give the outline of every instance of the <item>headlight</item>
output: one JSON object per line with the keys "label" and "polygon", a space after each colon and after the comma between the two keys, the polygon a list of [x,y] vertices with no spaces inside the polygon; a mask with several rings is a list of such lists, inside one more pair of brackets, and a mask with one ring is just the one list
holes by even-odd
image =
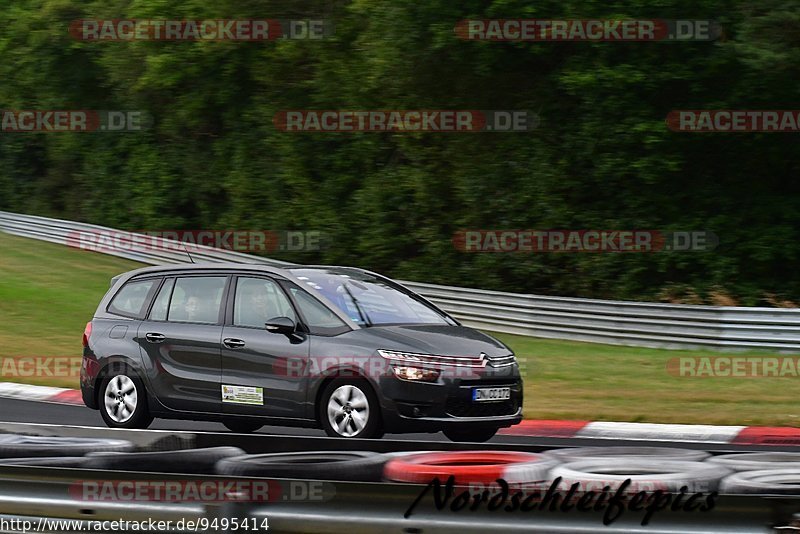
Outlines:
{"label": "headlight", "polygon": [[385,359],[394,361],[413,362],[423,362],[425,357],[430,357],[431,355],[409,353],[405,352],[385,350],[378,350],[379,355]]}
{"label": "headlight", "polygon": [[395,362],[423,364],[443,366],[482,368],[487,365],[486,355],[482,353],[479,357],[459,356],[444,356],[428,354],[413,353],[381,349],[377,351],[379,355],[385,359]]}
{"label": "headlight", "polygon": [[393,366],[393,371],[396,377],[402,379],[411,381],[432,382],[436,381],[440,375],[440,371],[433,369],[427,369],[415,367],[397,366]]}

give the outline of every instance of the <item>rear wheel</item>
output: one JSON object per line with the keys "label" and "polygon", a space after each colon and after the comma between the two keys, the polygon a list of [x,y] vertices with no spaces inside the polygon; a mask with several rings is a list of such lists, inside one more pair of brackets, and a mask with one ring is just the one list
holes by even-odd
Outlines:
{"label": "rear wheel", "polygon": [[141,379],[130,369],[126,367],[121,367],[109,372],[107,376],[102,380],[99,392],[100,396],[99,409],[102,417],[107,426],[111,428],[139,429],[146,428],[152,423],[153,419],[149,412],[147,404],[147,394]]}
{"label": "rear wheel", "polygon": [[448,429],[443,431],[443,432],[447,438],[454,442],[476,442],[480,443],[488,441],[497,433],[498,429],[494,428],[489,429]]}
{"label": "rear wheel", "polygon": [[378,400],[369,384],[364,380],[345,378],[339,378],[330,382],[324,390],[320,400],[319,411],[319,419],[325,432],[331,437],[350,438],[380,438],[383,434]]}
{"label": "rear wheel", "polygon": [[231,431],[231,432],[245,434],[252,433],[262,428],[263,424],[244,421],[231,420],[223,422],[223,425]]}

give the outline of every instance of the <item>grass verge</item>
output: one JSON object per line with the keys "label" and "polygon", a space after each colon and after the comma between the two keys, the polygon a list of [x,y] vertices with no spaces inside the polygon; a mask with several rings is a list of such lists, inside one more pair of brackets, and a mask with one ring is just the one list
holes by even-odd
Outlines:
{"label": "grass verge", "polygon": [[[110,280],[115,275],[141,266],[141,264],[106,255],[84,251],[46,242],[13,236],[0,232],[0,338],[0,357],[7,358],[74,357],[80,359],[82,352],[81,338],[86,322],[90,320],[101,298],[108,289]],[[4,364],[0,381],[22,382],[63,387],[78,388],[78,377],[37,376],[45,373],[33,371],[35,376],[20,376],[30,370],[22,365],[14,366]]]}

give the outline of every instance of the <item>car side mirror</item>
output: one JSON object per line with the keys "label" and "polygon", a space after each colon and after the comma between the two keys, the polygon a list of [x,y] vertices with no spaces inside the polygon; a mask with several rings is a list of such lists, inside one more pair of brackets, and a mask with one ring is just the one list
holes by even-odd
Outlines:
{"label": "car side mirror", "polygon": [[289,335],[294,333],[296,330],[296,324],[291,318],[283,316],[285,317],[274,317],[264,324],[267,331],[274,333]]}

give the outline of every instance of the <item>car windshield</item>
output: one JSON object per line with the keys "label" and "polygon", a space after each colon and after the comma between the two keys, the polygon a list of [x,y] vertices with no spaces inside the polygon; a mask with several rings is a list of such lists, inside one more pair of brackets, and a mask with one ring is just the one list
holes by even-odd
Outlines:
{"label": "car windshield", "polygon": [[400,290],[377,277],[358,271],[302,268],[290,270],[298,279],[319,292],[332,302],[352,320],[362,326],[401,324],[439,324],[444,325],[453,324],[439,312],[412,295]]}

